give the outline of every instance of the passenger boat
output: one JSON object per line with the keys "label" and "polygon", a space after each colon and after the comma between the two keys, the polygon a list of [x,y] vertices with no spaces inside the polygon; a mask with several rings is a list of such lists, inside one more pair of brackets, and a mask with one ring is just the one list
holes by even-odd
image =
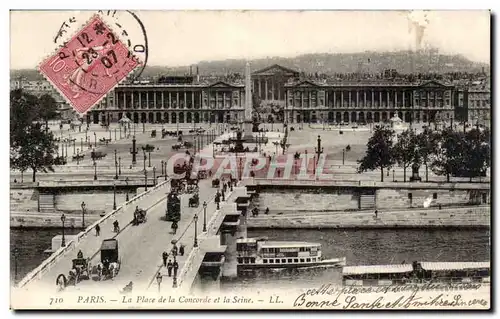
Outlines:
{"label": "passenger boat", "polygon": [[414,262],[410,264],[375,265],[359,266],[349,266],[343,267],[342,275],[343,279],[343,284],[347,286],[374,286],[398,284],[409,283],[427,283],[431,282],[444,283],[490,283],[490,262]]}
{"label": "passenger boat", "polygon": [[301,268],[305,267],[334,266],[340,267],[346,265],[346,257],[340,258],[324,259],[321,252],[321,244],[317,243],[290,241],[269,241],[265,238],[242,238],[237,240],[236,244],[237,256],[237,263],[238,271],[245,270],[267,268]]}

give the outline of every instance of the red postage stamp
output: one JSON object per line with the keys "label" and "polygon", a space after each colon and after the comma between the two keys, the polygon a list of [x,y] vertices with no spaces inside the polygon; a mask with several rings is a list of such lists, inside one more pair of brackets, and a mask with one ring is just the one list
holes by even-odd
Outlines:
{"label": "red postage stamp", "polygon": [[69,40],[53,55],[42,62],[39,67],[40,72],[57,88],[78,113],[83,114],[96,104],[141,63],[127,48],[104,22],[96,15],[76,34]]}

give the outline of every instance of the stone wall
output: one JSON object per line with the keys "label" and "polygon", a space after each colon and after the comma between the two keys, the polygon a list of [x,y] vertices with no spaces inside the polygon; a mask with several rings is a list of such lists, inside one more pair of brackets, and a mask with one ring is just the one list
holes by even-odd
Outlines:
{"label": "stone wall", "polygon": [[444,208],[440,210],[436,208],[422,209],[417,210],[387,211],[379,212],[377,216],[372,212],[335,212],[308,214],[266,215],[261,214],[257,217],[249,217],[247,221],[247,226],[249,229],[256,228],[316,228],[362,229],[379,228],[433,228],[454,227],[461,228],[474,227],[489,228],[491,219],[490,212],[490,207],[485,205],[462,208]]}
{"label": "stone wall", "polygon": [[[485,204],[489,203],[489,191],[483,190],[461,190],[439,189],[397,189],[381,188],[376,190],[376,202],[377,208],[382,209],[407,208],[422,208],[425,200],[429,198],[433,198],[430,206],[436,206],[440,205],[445,206],[453,205],[478,204]],[[486,202],[482,202],[482,193],[486,194]]]}
{"label": "stone wall", "polygon": [[359,209],[359,195],[354,194],[354,192],[341,190],[337,191],[333,190],[329,190],[328,193],[320,193],[308,190],[286,190],[288,191],[265,192],[259,193],[258,206],[261,211],[267,208],[271,211],[294,211],[298,210],[305,211],[345,210]]}
{"label": "stone wall", "polygon": [[38,193],[35,189],[31,188],[27,188],[23,189],[10,189],[10,210],[33,211],[37,211],[38,207]]}
{"label": "stone wall", "polygon": [[[55,195],[55,209],[61,211],[81,211],[81,203],[85,202],[87,211],[92,212],[92,211],[97,212],[111,211],[113,208],[113,192],[101,192],[72,193]],[[126,200],[126,194],[117,192],[116,199],[117,206],[119,206]],[[135,197],[135,194],[129,193],[129,198]]]}

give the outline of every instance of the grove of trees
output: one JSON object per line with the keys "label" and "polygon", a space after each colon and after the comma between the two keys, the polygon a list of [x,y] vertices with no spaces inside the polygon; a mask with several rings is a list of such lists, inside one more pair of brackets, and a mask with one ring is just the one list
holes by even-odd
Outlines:
{"label": "grove of trees", "polygon": [[402,180],[406,182],[406,172],[409,167],[414,171],[418,171],[421,166],[425,166],[425,181],[428,181],[428,172],[430,168],[436,175],[445,176],[448,183],[451,176],[462,177],[469,177],[470,181],[475,177],[485,176],[487,168],[491,166],[491,154],[490,133],[488,129],[474,128],[467,132],[455,131],[449,128],[439,131],[433,131],[427,128],[417,135],[413,130],[409,129],[398,135],[395,143],[395,132],[391,129],[383,127],[376,127],[367,144],[367,150],[365,155],[359,162],[358,172],[380,169],[382,183],[384,176],[384,169],[389,169],[396,165],[403,168],[404,175]]}
{"label": "grove of trees", "polygon": [[54,155],[57,149],[52,132],[48,131],[48,121],[57,116],[57,105],[55,100],[49,95],[43,95],[39,98],[33,95],[18,89],[10,91],[10,162],[11,168],[20,170],[22,174],[28,169],[32,169],[32,181],[36,182],[36,173],[40,171],[46,172],[53,171]]}

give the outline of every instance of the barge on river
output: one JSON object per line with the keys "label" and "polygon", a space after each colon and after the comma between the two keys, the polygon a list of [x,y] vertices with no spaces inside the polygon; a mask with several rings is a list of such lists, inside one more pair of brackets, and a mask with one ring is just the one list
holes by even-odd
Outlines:
{"label": "barge on river", "polygon": [[454,284],[465,283],[490,283],[490,262],[414,262],[411,264],[373,265],[359,266],[349,266],[343,267],[342,276],[344,286],[376,286],[413,283],[450,283]]}
{"label": "barge on river", "polygon": [[265,238],[241,238],[236,241],[237,259],[237,267],[238,271],[271,268],[269,269],[286,268],[323,267],[341,267],[346,265],[346,257],[327,259],[323,258],[321,251],[321,244],[317,243],[292,241],[269,241]]}

